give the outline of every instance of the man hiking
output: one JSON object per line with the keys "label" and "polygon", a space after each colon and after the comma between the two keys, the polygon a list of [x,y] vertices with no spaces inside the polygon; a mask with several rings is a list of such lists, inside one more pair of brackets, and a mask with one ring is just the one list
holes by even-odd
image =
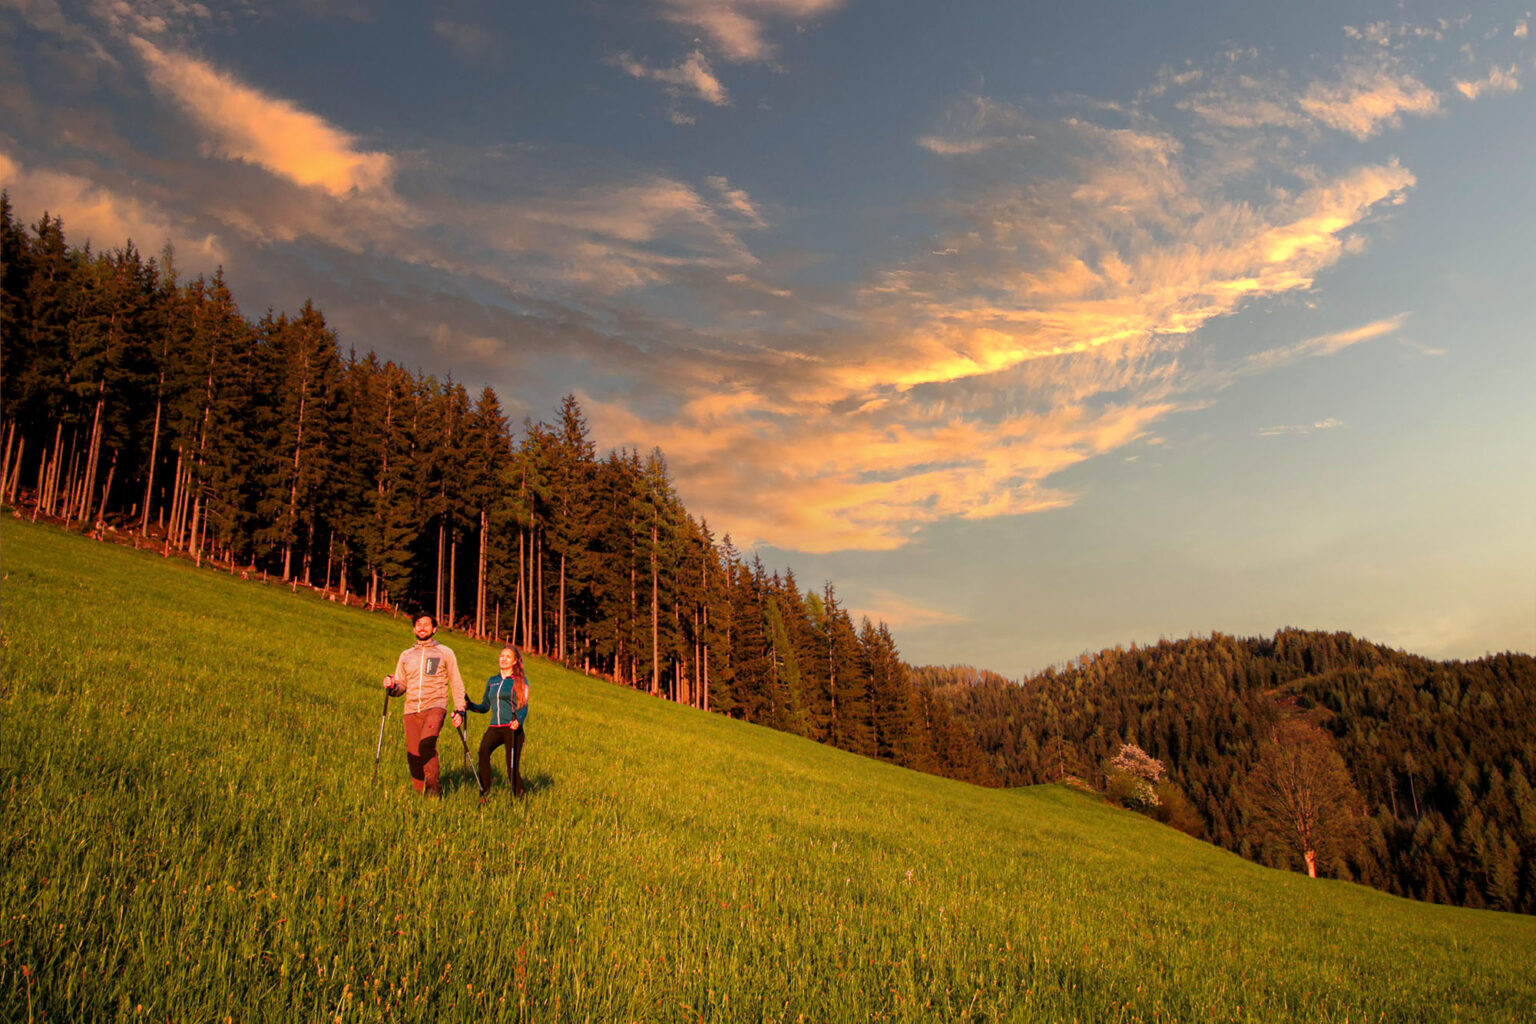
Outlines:
{"label": "man hiking", "polygon": [[454,652],[435,640],[436,620],[431,614],[420,614],[412,621],[416,643],[400,654],[393,674],[384,678],[383,686],[391,697],[405,696],[404,727],[408,763],[414,789],[429,796],[441,796],[437,741],[451,698],[454,709],[452,723],[456,730],[463,724],[466,701],[464,686]]}

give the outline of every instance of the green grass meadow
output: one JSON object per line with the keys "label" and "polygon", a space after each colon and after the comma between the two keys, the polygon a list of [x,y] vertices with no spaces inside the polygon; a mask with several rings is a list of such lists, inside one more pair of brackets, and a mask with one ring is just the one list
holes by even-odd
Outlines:
{"label": "green grass meadow", "polygon": [[[514,804],[502,779],[483,808],[452,732],[444,733],[445,799],[428,803],[409,790],[398,701],[392,704],[378,784],[369,783],[382,698],[377,683],[411,639],[408,623],[6,518],[0,529],[0,1021],[295,1021],[1491,1021],[1536,1020],[1536,918],[1411,903],[1361,887],[1269,870],[1066,788],[989,791],[855,757],[797,738],[680,707],[530,659],[532,702],[524,767],[532,792]],[[496,665],[493,648],[448,636],[475,694]],[[472,716],[472,745],[487,720]]]}

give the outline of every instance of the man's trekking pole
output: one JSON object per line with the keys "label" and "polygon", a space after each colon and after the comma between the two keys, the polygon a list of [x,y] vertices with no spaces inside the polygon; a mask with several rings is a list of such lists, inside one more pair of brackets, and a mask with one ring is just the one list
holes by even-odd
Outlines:
{"label": "man's trekking pole", "polygon": [[372,781],[376,784],[378,766],[381,754],[384,731],[387,718],[390,695],[388,689],[385,689],[383,709],[376,746],[376,751],[373,769]]}
{"label": "man's trekking pole", "polygon": [[466,767],[470,768],[476,779],[481,796],[484,797],[487,788],[480,778],[477,765],[472,762],[467,741],[466,728],[464,724],[465,716],[461,713],[460,723],[457,727],[457,732],[460,737],[466,763]]}

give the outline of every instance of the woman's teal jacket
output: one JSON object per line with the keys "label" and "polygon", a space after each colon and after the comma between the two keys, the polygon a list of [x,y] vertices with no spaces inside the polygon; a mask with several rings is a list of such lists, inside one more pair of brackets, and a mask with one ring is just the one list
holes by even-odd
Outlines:
{"label": "woman's teal jacket", "polygon": [[520,727],[525,723],[528,708],[526,702],[518,708],[514,688],[515,678],[504,676],[499,673],[488,677],[485,694],[481,701],[477,703],[466,698],[466,705],[468,709],[478,713],[485,713],[489,711],[493,716],[489,726],[504,726],[516,721]]}

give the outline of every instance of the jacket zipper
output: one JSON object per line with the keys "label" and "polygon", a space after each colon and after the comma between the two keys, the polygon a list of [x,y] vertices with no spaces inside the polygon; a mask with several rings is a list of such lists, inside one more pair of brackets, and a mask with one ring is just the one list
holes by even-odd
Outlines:
{"label": "jacket zipper", "polygon": [[426,658],[425,653],[426,648],[424,646],[420,648],[419,665],[419,683],[418,688],[416,712],[420,713],[420,706],[422,694],[426,681],[425,662]]}

